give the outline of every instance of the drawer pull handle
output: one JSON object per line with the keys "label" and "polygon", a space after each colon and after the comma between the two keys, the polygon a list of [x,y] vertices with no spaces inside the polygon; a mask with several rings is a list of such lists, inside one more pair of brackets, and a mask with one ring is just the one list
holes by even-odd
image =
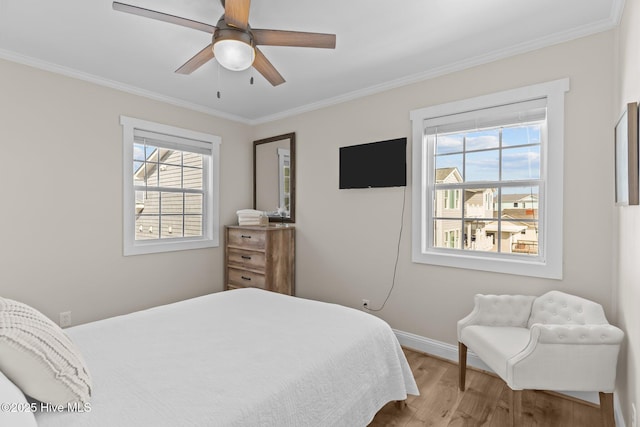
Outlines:
{"label": "drawer pull handle", "polygon": [[241,257],[242,259],[251,260],[251,256],[242,255]]}
{"label": "drawer pull handle", "polygon": [[245,238],[250,239],[251,237],[251,235],[241,235],[241,238]]}
{"label": "drawer pull handle", "polygon": [[247,281],[251,281],[251,278],[250,277],[242,276],[241,277],[242,279]]}

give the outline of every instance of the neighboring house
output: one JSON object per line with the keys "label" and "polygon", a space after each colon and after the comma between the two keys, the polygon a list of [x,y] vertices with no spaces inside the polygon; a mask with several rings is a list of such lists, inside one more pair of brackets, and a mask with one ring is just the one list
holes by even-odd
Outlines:
{"label": "neighboring house", "polygon": [[[135,224],[135,240],[142,240],[202,236],[202,196],[198,194],[185,194],[181,192],[161,191],[154,188],[149,190],[139,190],[135,192],[136,219]],[[134,185],[144,187],[157,187],[171,189],[180,189],[184,188],[201,189],[203,184],[202,169],[202,155],[160,148],[155,148],[150,151],[145,161],[134,161]],[[146,147],[148,152],[150,147]]]}
{"label": "neighboring house", "polygon": [[[459,248],[462,235],[460,223],[460,220],[450,219],[444,219],[440,220],[436,220],[436,225],[434,229],[434,246],[438,247],[455,248]],[[461,190],[442,190],[436,191],[436,196],[435,205],[436,209],[435,218],[461,218],[462,213],[461,204]],[[462,177],[457,168],[440,168],[436,170],[436,183],[457,183],[462,182]]]}
{"label": "neighboring house", "polygon": [[[435,247],[460,248],[460,238],[464,239],[464,249],[491,251],[494,245],[493,238],[487,235],[483,230],[487,221],[493,218],[494,194],[496,189],[490,188],[482,189],[467,189],[463,190],[455,189],[440,190],[436,191],[435,218],[447,218],[440,220],[436,220],[436,226],[434,232],[434,243]],[[436,184],[460,183],[464,180],[456,167],[450,168],[440,168],[436,170]],[[464,200],[464,232],[461,224],[463,212],[462,206]],[[460,196],[464,190],[464,197]],[[474,218],[479,220],[468,220]]]}
{"label": "neighboring house", "polygon": [[538,198],[537,194],[503,194],[502,199],[500,205],[500,210],[517,209],[526,209],[530,210],[533,209],[538,210]]}
{"label": "neighboring house", "polygon": [[[537,221],[525,221],[529,220],[537,220],[538,210],[538,197],[534,194],[503,194],[501,202],[497,201],[496,188],[481,188],[477,189],[445,189],[436,191],[434,241],[435,247],[452,248],[461,248],[460,239],[463,238],[463,249],[481,251],[497,251],[499,241],[501,253],[514,253],[537,254],[538,250]],[[436,170],[436,184],[462,183],[462,177],[457,168],[440,168]],[[464,213],[464,232],[461,224]],[[502,221],[496,221],[500,214]],[[464,190],[464,197],[460,196]]]}
{"label": "neighboring house", "polygon": [[[517,221],[516,218],[503,214],[500,227],[501,253],[513,253],[538,254],[538,231],[535,225],[537,223]],[[498,222],[494,221],[487,224],[484,231],[493,238],[498,234]]]}
{"label": "neighboring house", "polygon": [[464,249],[484,251],[496,251],[494,237],[488,234],[485,229],[487,224],[486,219],[490,219],[494,218],[494,213],[493,209],[494,201],[495,188],[487,188],[474,190],[469,189],[465,191],[465,244]]}
{"label": "neighboring house", "polygon": [[[502,219],[506,219],[510,221],[503,221],[501,231],[502,247],[502,252],[506,252],[532,254],[538,254],[538,230],[537,226],[538,214],[538,194],[504,194],[502,197],[501,209]],[[536,220],[534,221],[517,221],[519,220]],[[491,226],[497,228],[497,223]]]}

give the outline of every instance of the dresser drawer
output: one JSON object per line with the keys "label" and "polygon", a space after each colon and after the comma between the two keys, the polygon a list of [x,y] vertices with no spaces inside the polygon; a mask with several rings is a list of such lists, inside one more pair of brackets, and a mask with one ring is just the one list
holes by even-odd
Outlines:
{"label": "dresser drawer", "polygon": [[230,285],[238,285],[246,287],[252,287],[265,288],[265,276],[261,274],[239,269],[233,268],[228,268],[228,281]]}
{"label": "dresser drawer", "polygon": [[262,230],[242,229],[228,229],[228,245],[233,246],[256,250],[264,250],[266,246],[266,231]]}
{"label": "dresser drawer", "polygon": [[266,263],[265,260],[265,252],[260,252],[250,251],[234,248],[228,248],[228,262],[231,267],[235,266],[244,269],[256,270],[264,272]]}

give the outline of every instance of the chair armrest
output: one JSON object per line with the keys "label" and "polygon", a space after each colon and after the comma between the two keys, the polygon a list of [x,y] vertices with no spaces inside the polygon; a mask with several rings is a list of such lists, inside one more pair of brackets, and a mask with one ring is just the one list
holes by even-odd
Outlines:
{"label": "chair armrest", "polygon": [[460,340],[462,328],[472,325],[526,327],[531,313],[531,308],[536,296],[514,295],[487,295],[477,294],[474,298],[474,307],[471,313],[457,323],[458,340]]}
{"label": "chair armrest", "polygon": [[530,328],[531,336],[528,345],[519,353],[507,360],[506,382],[512,389],[540,389],[611,392],[615,389],[616,367],[620,346],[624,333],[618,328],[610,324],[568,325],[534,323]]}
{"label": "chair armrest", "polygon": [[591,344],[595,345],[606,344],[618,345],[622,342],[624,335],[623,331],[616,327],[609,324],[587,325],[563,324],[565,325],[551,324],[544,324],[536,323],[531,326],[531,342],[535,342],[547,344],[575,344],[586,345]]}

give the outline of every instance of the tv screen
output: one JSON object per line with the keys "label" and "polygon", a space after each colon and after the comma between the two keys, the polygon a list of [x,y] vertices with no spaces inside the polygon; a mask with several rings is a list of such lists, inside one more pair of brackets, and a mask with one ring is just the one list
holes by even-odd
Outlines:
{"label": "tv screen", "polygon": [[339,185],[339,189],[360,188],[372,188],[406,186],[406,148],[407,138],[396,139],[351,146],[340,147]]}

